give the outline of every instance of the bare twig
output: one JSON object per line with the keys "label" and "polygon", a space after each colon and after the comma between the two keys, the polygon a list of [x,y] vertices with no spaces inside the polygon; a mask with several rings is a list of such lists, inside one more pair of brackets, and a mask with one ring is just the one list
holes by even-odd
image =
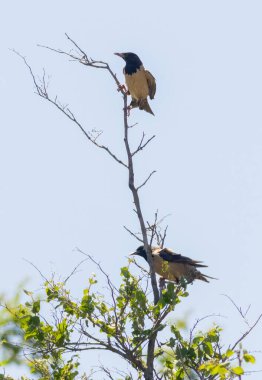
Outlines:
{"label": "bare twig", "polygon": [[75,41],[71,39],[67,33],[65,33],[65,34],[68,39],[69,40],[71,40],[69,41],[73,43],[73,44],[84,56],[85,57],[87,58],[86,53],[77,45]]}
{"label": "bare twig", "polygon": [[32,262],[24,258],[23,259],[24,261],[28,263],[35,268],[42,278],[48,283],[50,283],[48,279],[44,276],[37,266]]}
{"label": "bare twig", "polygon": [[206,319],[213,317],[215,317],[226,318],[226,317],[219,314],[209,314],[211,315],[207,315],[201,318],[196,319],[196,320],[193,326],[190,330],[189,340],[190,344],[191,344],[193,337],[193,333],[196,328],[199,324],[201,322]]}
{"label": "bare twig", "polygon": [[154,240],[155,240],[158,246],[162,248],[163,248],[167,232],[167,230],[168,226],[165,227],[163,235],[162,233],[162,229],[160,225],[167,216],[162,217],[159,221],[158,218],[158,209],[155,213],[154,217],[154,221],[153,223],[149,223],[147,220],[147,230],[150,234],[150,246],[152,246]]}
{"label": "bare twig", "polygon": [[234,350],[238,344],[242,341],[243,341],[243,340],[254,328],[258,323],[262,317],[262,315],[261,313],[253,325],[238,339],[232,347],[231,349]]}
{"label": "bare twig", "polygon": [[137,190],[141,189],[144,185],[145,186],[152,176],[152,175],[156,173],[155,169],[154,171],[151,172],[143,183],[137,187]]}
{"label": "bare twig", "polygon": [[[133,258],[132,261],[135,265],[136,266],[143,272],[144,272],[144,273],[147,277],[148,279],[148,275],[150,275],[149,271],[144,268],[138,264],[135,258]],[[146,291],[145,292],[146,294]]]}
{"label": "bare twig", "polygon": [[150,242],[150,246],[151,248],[154,239],[157,232],[156,230],[157,226],[158,210],[155,212],[154,219],[154,223],[152,224],[151,225],[148,221],[147,224],[147,230],[151,232]]}
{"label": "bare twig", "polygon": [[83,260],[78,264],[77,264],[71,272],[66,278],[64,281],[64,283],[65,285],[67,281],[74,275],[76,271],[81,265],[83,263],[88,260],[87,258]]}
{"label": "bare twig", "polygon": [[123,95],[125,95],[125,92],[120,83],[117,77],[113,72],[107,62],[95,60],[91,59],[93,58],[88,58],[88,55],[80,48],[76,42],[65,33],[66,36],[69,41],[77,48],[79,56],[77,56],[71,53],[68,53],[59,49],[57,49],[51,48],[47,46],[39,45],[39,46],[55,52],[61,54],[65,55],[78,62],[83,65],[95,68],[108,70],[108,71],[114,80],[117,85],[119,90],[122,94]]}
{"label": "bare twig", "polygon": [[128,125],[128,128],[133,128],[139,124],[137,122],[131,125]]}
{"label": "bare twig", "polygon": [[229,299],[231,303],[232,303],[243,319],[248,326],[249,326],[249,323],[246,317],[248,312],[250,309],[251,305],[249,305],[245,312],[243,311],[241,307],[237,306],[237,305],[231,297],[225,294],[222,295]]}
{"label": "bare twig", "polygon": [[137,149],[132,153],[132,157],[133,156],[144,149],[147,145],[148,144],[155,138],[155,135],[154,135],[150,138],[143,144],[144,138],[145,136],[144,131],[140,142]]}
{"label": "bare twig", "polygon": [[139,238],[136,233],[134,233],[129,229],[125,226],[123,226],[126,231],[128,232],[135,238],[140,242],[143,243],[143,239]]}
{"label": "bare twig", "polygon": [[100,263],[99,263],[90,255],[84,252],[80,249],[77,247],[76,246],[75,250],[84,255],[97,266],[101,273],[104,275],[111,290],[114,289],[118,294],[118,289],[116,287],[112,282],[109,277],[109,275],[105,272]]}
{"label": "bare twig", "polygon": [[25,57],[24,57],[19,53],[14,50],[12,51],[25,61],[24,62],[28,68],[34,84],[36,89],[37,94],[41,97],[47,100],[62,112],[66,116],[73,122],[78,126],[87,139],[97,147],[101,149],[106,151],[112,158],[120,164],[127,168],[129,167],[121,160],[106,146],[98,143],[97,138],[92,138],[92,135],[86,131],[79,121],[78,121],[73,113],[68,106],[63,106],[57,101],[57,96],[53,99],[48,95],[47,88],[45,80],[45,72],[40,84],[38,83],[30,65],[28,63]]}
{"label": "bare twig", "polygon": [[167,225],[164,230],[164,234],[162,236],[160,232],[161,242],[159,245],[162,247],[160,248],[163,248],[165,241],[168,227]]}

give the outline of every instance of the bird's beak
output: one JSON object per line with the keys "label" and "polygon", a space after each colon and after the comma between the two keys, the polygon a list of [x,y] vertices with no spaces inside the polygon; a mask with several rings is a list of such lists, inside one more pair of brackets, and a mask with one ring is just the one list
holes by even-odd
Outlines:
{"label": "bird's beak", "polygon": [[136,251],[129,254],[130,255],[136,255],[138,253]]}
{"label": "bird's beak", "polygon": [[124,57],[123,53],[113,53],[116,55],[124,59]]}

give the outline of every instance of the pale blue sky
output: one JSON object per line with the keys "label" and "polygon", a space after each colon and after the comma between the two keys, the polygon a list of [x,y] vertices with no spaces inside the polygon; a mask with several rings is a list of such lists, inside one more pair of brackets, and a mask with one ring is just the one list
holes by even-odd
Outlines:
{"label": "pale blue sky", "polygon": [[[1,53],[0,91],[1,103],[0,153],[0,219],[2,264],[0,289],[11,294],[20,280],[28,276],[30,289],[39,289],[41,281],[37,273],[22,258],[32,261],[47,275],[54,271],[64,277],[82,258],[73,250],[77,246],[102,262],[112,276],[118,279],[120,266],[126,263],[125,256],[138,245],[123,229],[124,224],[136,230],[137,222],[133,213],[125,170],[88,143],[78,129],[53,107],[36,96],[28,73],[20,59],[7,49],[14,48],[26,56],[37,74],[44,68],[51,75],[49,91],[69,105],[87,130],[104,129],[103,141],[124,157],[122,120],[121,116],[122,102],[114,84],[106,72],[86,68],[36,46],[40,43],[66,50],[71,47],[63,35],[66,31],[93,58],[107,60],[121,81],[123,61],[112,54],[116,51],[132,51],[138,54],[146,67],[157,78],[157,95],[151,105],[156,117],[134,110],[130,120],[139,123],[134,132],[134,141],[138,141],[142,131],[157,136],[145,153],[136,158],[136,172],[140,180],[155,168],[158,172],[140,195],[146,218],[151,218],[157,208],[161,215],[171,214],[166,245],[181,253],[209,264],[206,274],[220,278],[209,285],[196,282],[190,289],[190,296],[179,309],[179,318],[190,309],[190,320],[214,313],[228,316],[220,322],[225,328],[224,342],[236,340],[246,329],[235,309],[222,294],[227,293],[243,310],[251,303],[249,315],[252,323],[262,310],[261,300],[262,206],[262,58],[261,47],[262,25],[262,3],[258,1],[152,1],[112,2],[62,1],[11,1],[2,3],[0,19]],[[261,323],[245,342],[247,349],[261,350]],[[85,264],[72,283],[75,293],[80,292],[91,269]],[[255,369],[262,369],[262,355],[257,353],[258,364]],[[252,380],[259,379],[262,374],[252,374]]]}

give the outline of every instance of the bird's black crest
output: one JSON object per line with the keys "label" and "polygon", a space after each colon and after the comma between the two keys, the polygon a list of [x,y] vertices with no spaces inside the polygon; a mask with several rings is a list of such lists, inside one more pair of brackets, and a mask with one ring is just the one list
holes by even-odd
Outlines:
{"label": "bird's black crest", "polygon": [[135,252],[132,254],[137,255],[143,257],[147,262],[147,256],[146,251],[144,247],[145,246],[139,246]]}
{"label": "bird's black crest", "polygon": [[126,62],[126,66],[125,66],[124,70],[126,74],[131,75],[135,73],[141,66],[142,65],[142,61],[140,59],[136,54],[129,52],[125,53],[121,53],[123,54],[122,57]]}

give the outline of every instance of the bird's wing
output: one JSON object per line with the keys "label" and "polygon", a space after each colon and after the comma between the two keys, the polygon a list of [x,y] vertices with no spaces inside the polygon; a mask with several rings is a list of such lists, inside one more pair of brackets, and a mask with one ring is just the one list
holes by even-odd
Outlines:
{"label": "bird's wing", "polygon": [[150,100],[151,99],[153,99],[155,95],[156,91],[156,83],[155,79],[151,73],[147,70],[145,70],[145,75],[147,80],[149,91]]}
{"label": "bird's wing", "polygon": [[195,267],[207,267],[206,265],[200,264],[200,261],[196,261],[189,258],[181,255],[182,254],[177,254],[171,250],[167,248],[164,248],[157,253],[163,260],[170,262],[177,263],[187,264],[191,265]]}

